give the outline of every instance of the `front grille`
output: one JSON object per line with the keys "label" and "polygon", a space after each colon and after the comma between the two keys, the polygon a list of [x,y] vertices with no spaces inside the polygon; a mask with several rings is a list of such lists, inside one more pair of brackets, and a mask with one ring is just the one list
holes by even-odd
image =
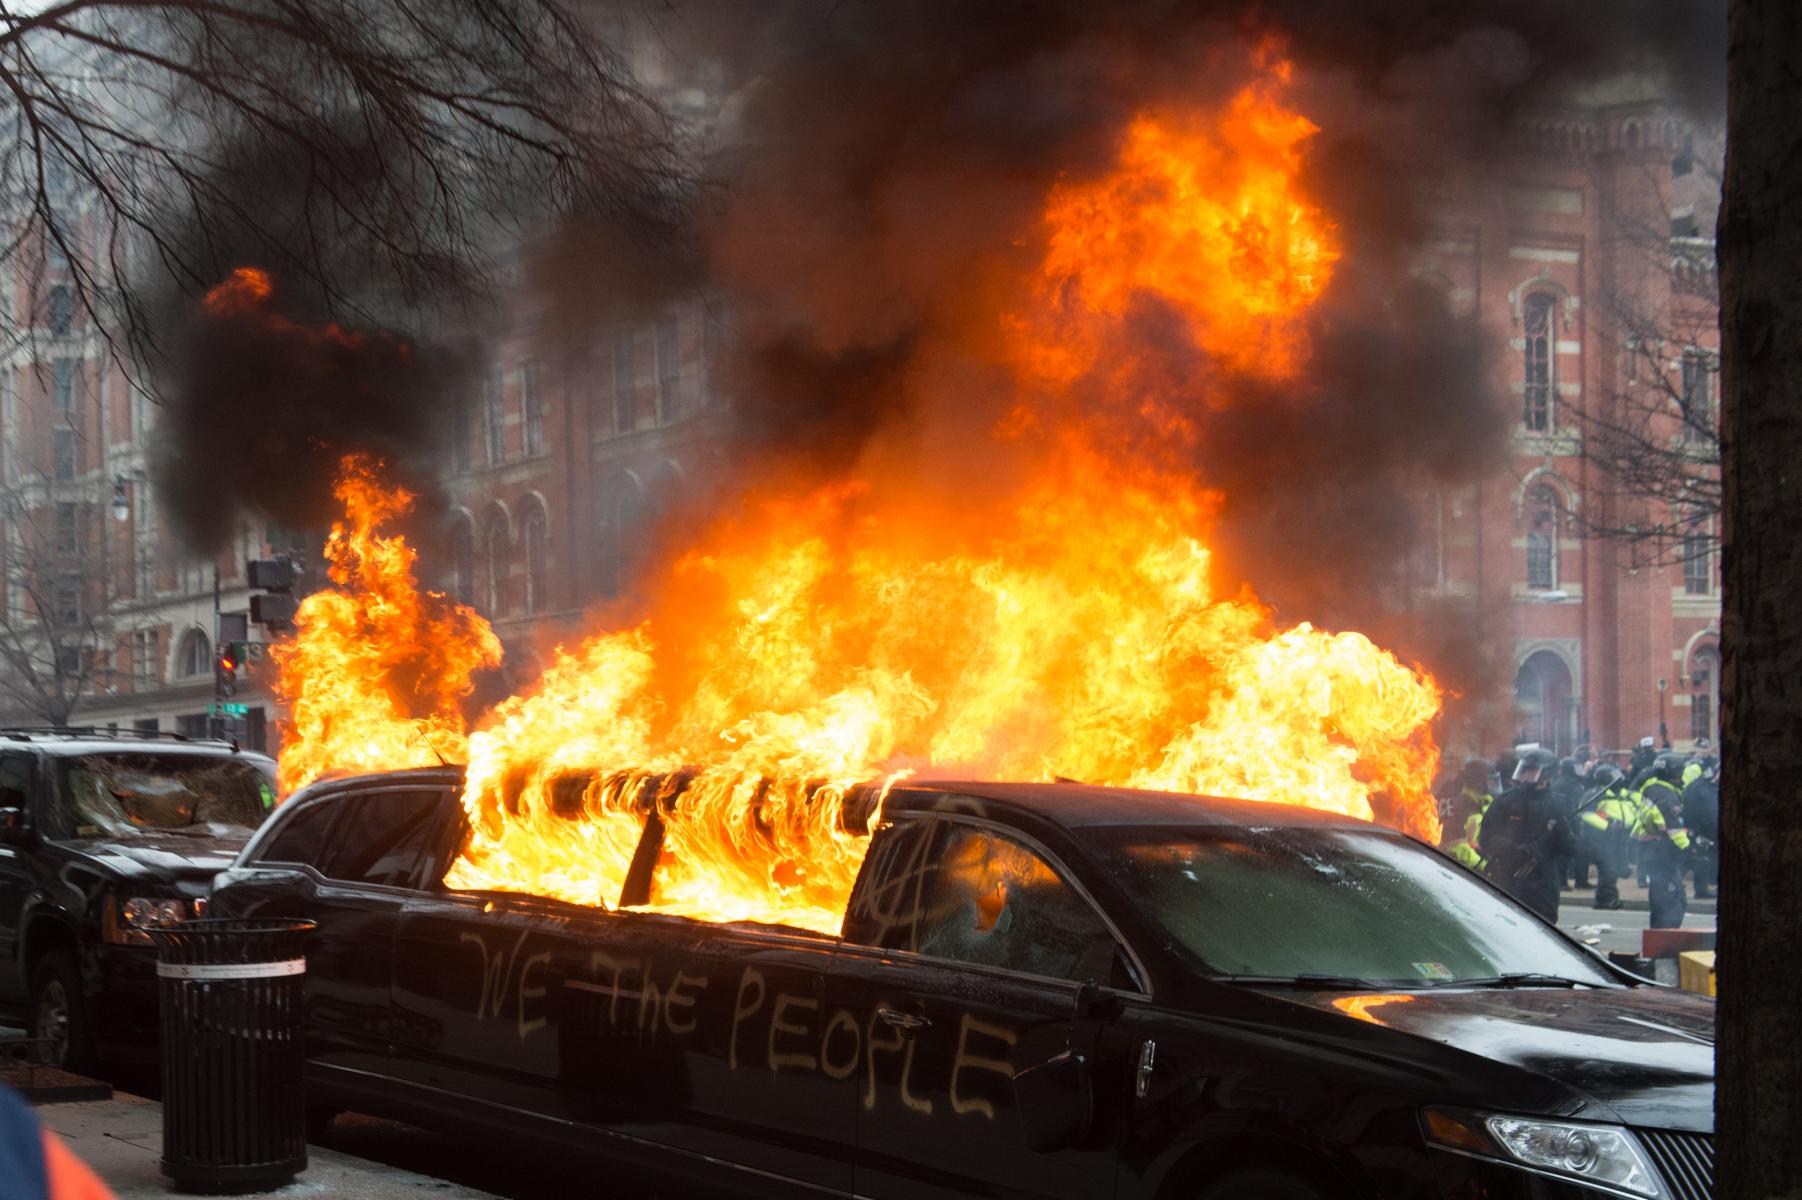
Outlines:
{"label": "front grille", "polygon": [[1641,1129],[1635,1131],[1676,1200],[1712,1200],[1714,1193],[1714,1143],[1711,1135]]}

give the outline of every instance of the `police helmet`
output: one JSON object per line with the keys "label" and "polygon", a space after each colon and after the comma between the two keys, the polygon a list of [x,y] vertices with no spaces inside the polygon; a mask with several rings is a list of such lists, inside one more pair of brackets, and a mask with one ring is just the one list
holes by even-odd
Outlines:
{"label": "police helmet", "polygon": [[1675,782],[1680,779],[1687,761],[1683,755],[1672,753],[1664,753],[1657,756],[1652,765],[1654,775],[1669,782]]}
{"label": "police helmet", "polygon": [[1568,777],[1578,777],[1580,764],[1578,758],[1568,756],[1559,760],[1558,767],[1560,775]]}
{"label": "police helmet", "polygon": [[1617,767],[1611,764],[1601,764],[1594,769],[1589,778],[1592,785],[1603,790],[1615,787],[1625,778],[1624,773]]}
{"label": "police helmet", "polygon": [[1551,774],[1559,764],[1557,758],[1552,752],[1541,747],[1535,747],[1520,752],[1519,760],[1512,775],[1512,779],[1514,783],[1537,784],[1548,782]]}

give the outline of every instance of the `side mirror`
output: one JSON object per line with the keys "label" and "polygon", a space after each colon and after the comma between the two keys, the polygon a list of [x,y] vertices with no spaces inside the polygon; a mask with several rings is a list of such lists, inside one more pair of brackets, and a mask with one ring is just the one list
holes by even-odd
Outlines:
{"label": "side mirror", "polygon": [[27,828],[23,810],[12,807],[0,808],[0,844],[21,844],[27,840]]}
{"label": "side mirror", "polygon": [[1050,1153],[1075,1146],[1089,1134],[1093,1118],[1093,1096],[1087,1058],[1071,1050],[1066,1050],[1048,1061],[1015,1073],[1012,1083],[1016,1110],[1020,1115],[1029,1149],[1039,1153]]}

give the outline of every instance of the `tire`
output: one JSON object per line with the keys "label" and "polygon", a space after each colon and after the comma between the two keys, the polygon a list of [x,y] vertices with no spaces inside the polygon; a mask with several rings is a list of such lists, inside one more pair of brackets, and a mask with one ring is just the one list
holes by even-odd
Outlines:
{"label": "tire", "polygon": [[305,1137],[308,1144],[315,1144],[327,1133],[340,1110],[316,1104],[309,1104],[306,1109],[305,1120],[306,1128]]}
{"label": "tire", "polygon": [[49,1056],[56,1065],[76,1073],[92,1073],[98,1065],[93,1038],[92,1015],[83,989],[80,971],[73,951],[60,948],[46,952],[39,960],[32,973],[28,1012],[30,1033],[33,1038],[53,1041],[57,1044]]}
{"label": "tire", "polygon": [[1310,1183],[1279,1170],[1254,1168],[1233,1172],[1205,1187],[1197,1200],[1333,1200]]}

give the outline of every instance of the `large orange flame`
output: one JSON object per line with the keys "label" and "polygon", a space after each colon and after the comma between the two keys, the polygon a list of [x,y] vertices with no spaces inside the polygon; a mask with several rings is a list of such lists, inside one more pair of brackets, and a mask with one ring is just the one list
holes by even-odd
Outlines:
{"label": "large orange flame", "polygon": [[278,668],[277,695],[289,711],[278,765],[280,785],[288,793],[329,771],[355,771],[431,765],[465,758],[465,729],[458,705],[471,691],[474,672],[500,663],[500,643],[481,616],[437,593],[418,589],[413,573],[416,552],[399,536],[379,532],[411,509],[414,496],[384,480],[379,463],[354,454],[346,458],[334,493],[345,508],[345,519],[334,524],[325,549],[333,588],[309,594],[300,604],[295,619],[296,635],[271,651]]}
{"label": "large orange flame", "polygon": [[[619,904],[644,822],[661,822],[664,849],[646,906],[712,920],[753,919],[835,931],[864,852],[866,824],[847,805],[914,771],[1030,780],[1057,777],[1304,805],[1387,822],[1434,841],[1438,823],[1428,788],[1438,757],[1429,728],[1441,701],[1435,682],[1358,634],[1279,626],[1250,592],[1222,593],[1210,578],[1206,531],[1214,499],[1188,477],[1124,457],[1094,427],[1041,421],[1036,469],[1000,503],[913,493],[874,477],[810,490],[766,482],[651,579],[651,616],[637,628],[599,633],[556,656],[535,687],[502,703],[467,740],[470,841],[448,877],[453,887],[531,891],[589,904]],[[1021,407],[1051,403],[1081,374],[1129,386],[1110,364],[1132,306],[1147,295],[1178,312],[1213,369],[1282,378],[1306,365],[1303,317],[1328,283],[1338,253],[1331,225],[1294,182],[1309,122],[1282,108],[1279,65],[1217,113],[1145,116],[1126,129],[1113,173],[1059,186],[1046,204],[1043,259],[1004,325]],[[456,748],[455,700],[491,647],[462,617],[452,631],[404,618],[371,639],[444,666],[429,715],[400,720],[364,695],[384,656],[346,660],[338,623],[370,621],[369,601],[348,593],[310,613],[282,667],[289,694],[322,699],[295,728],[291,783],[324,768],[416,763],[427,745]],[[389,545],[355,517],[369,474],[352,464],[353,545]],[[358,579],[385,607],[405,602],[382,589],[396,574],[363,570]],[[331,732],[335,722],[396,734],[377,743]],[[476,658],[432,657],[444,642],[477,649]],[[1019,448],[1023,425],[1010,417],[996,431]],[[312,638],[335,642],[323,664],[304,648]],[[1141,400],[1129,392],[1108,399],[1130,413]],[[310,675],[338,671],[329,690]]]}

